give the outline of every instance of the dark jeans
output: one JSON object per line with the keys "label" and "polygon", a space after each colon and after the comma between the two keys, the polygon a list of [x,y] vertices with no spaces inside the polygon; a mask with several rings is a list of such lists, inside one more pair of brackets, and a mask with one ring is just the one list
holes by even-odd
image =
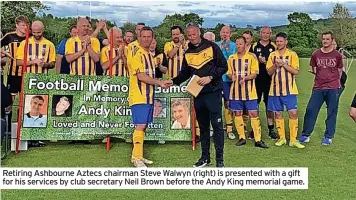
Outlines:
{"label": "dark jeans", "polygon": [[307,106],[306,111],[304,118],[304,123],[303,128],[302,135],[309,137],[314,129],[315,125],[320,109],[324,102],[326,102],[327,108],[327,117],[325,121],[326,127],[325,131],[324,136],[331,139],[334,137],[336,127],[336,123],[338,108],[339,103],[340,89],[322,89],[320,90],[313,90]]}
{"label": "dark jeans", "polygon": [[213,135],[215,147],[216,155],[216,162],[223,161],[224,143],[224,137],[222,117],[222,93],[220,90],[215,92],[203,94],[198,95],[194,100],[194,104],[196,115],[200,130],[200,135],[202,152],[201,159],[210,159],[210,122],[212,126],[214,134]]}

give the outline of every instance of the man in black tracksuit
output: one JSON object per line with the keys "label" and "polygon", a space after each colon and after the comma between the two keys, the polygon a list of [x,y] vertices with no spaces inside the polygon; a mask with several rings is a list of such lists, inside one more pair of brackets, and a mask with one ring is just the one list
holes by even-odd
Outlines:
{"label": "man in black tracksuit", "polygon": [[194,165],[194,167],[203,167],[210,164],[210,124],[211,122],[214,132],[213,136],[214,140],[216,153],[216,167],[224,167],[223,157],[224,145],[224,140],[222,116],[222,91],[223,87],[222,82],[222,75],[227,72],[227,63],[219,47],[214,43],[202,38],[199,27],[195,25],[189,25],[186,30],[187,35],[189,42],[189,47],[185,53],[183,60],[182,68],[178,76],[172,79],[174,85],[179,85],[194,75],[201,77],[197,84],[204,86],[200,93],[194,100],[194,105],[197,119],[200,129],[201,145],[202,151],[201,158]]}

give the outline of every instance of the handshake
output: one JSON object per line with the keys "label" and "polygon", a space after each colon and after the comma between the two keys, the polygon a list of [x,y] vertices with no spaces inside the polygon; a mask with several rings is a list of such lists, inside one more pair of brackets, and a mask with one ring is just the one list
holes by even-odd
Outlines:
{"label": "handshake", "polygon": [[166,89],[172,86],[173,85],[173,81],[171,80],[162,80],[164,81],[160,81],[159,86]]}

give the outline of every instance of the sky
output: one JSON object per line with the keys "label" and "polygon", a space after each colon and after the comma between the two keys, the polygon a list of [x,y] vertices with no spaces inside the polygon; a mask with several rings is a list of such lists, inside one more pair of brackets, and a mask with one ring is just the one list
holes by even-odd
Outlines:
{"label": "sky", "polygon": [[[250,1],[142,1],[91,1],[91,6],[89,1],[44,1],[43,3],[51,9],[45,13],[60,17],[90,16],[90,9],[92,18],[106,19],[111,21],[115,21],[118,26],[122,25],[126,22],[143,22],[150,26],[156,26],[160,24],[166,15],[171,15],[177,13],[184,14],[192,12],[197,14],[204,19],[203,28],[213,28],[217,23],[221,23],[235,25],[239,27],[246,27],[247,25],[258,26],[268,25],[271,26],[284,25],[288,24],[287,15],[293,12],[305,12],[313,19],[328,18],[336,2],[300,2],[302,1],[287,2],[264,1],[264,2]],[[341,3],[348,8],[352,16],[356,17],[356,2],[346,2]]]}

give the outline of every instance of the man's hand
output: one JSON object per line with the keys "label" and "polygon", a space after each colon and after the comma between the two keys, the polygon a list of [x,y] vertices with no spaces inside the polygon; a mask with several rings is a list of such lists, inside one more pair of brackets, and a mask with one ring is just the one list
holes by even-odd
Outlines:
{"label": "man's hand", "polygon": [[275,62],[277,67],[282,67],[284,63],[283,60],[278,57],[276,57]]}
{"label": "man's hand", "polygon": [[157,57],[156,60],[156,61],[157,66],[155,67],[159,67],[161,64],[161,59]]}
{"label": "man's hand", "polygon": [[262,63],[266,63],[266,58],[262,56],[259,56],[259,62]]}
{"label": "man's hand", "polygon": [[199,79],[197,83],[202,86],[203,86],[210,83],[211,81],[210,77],[207,76],[200,78],[200,81]]}
{"label": "man's hand", "polygon": [[40,66],[43,65],[43,60],[41,59],[36,58],[31,61],[33,62],[31,63],[36,64]]}
{"label": "man's hand", "polygon": [[245,77],[242,77],[242,80],[239,81],[239,84],[243,84],[245,81]]}
{"label": "man's hand", "polygon": [[184,45],[185,41],[184,35],[182,33],[179,38],[180,44],[183,45]]}
{"label": "man's hand", "polygon": [[104,29],[102,28],[106,27],[106,23],[105,20],[100,20],[100,21],[96,23],[96,26],[100,29]]}
{"label": "man's hand", "polygon": [[173,85],[173,84],[172,80],[164,80],[160,82],[160,87],[167,89],[168,88]]}
{"label": "man's hand", "polygon": [[237,77],[236,74],[233,74],[231,78],[233,80],[231,81],[236,81]]}

